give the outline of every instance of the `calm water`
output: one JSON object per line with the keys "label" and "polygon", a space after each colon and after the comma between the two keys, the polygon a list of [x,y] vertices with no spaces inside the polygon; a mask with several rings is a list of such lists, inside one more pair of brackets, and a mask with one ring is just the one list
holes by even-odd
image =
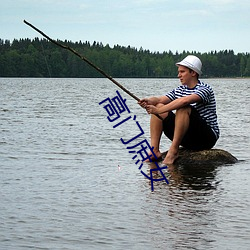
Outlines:
{"label": "calm water", "polygon": [[[139,133],[135,122],[127,122],[125,126],[113,129],[105,111],[98,103],[108,97],[115,97],[117,88],[106,79],[0,79],[0,198],[0,249],[250,249],[250,200],[249,196],[250,170],[250,79],[209,79],[205,81],[213,87],[217,98],[218,112],[221,136],[215,147],[225,149],[237,157],[241,161],[233,165],[202,167],[170,168],[164,171],[170,183],[160,182],[154,184],[155,191],[151,192],[150,182],[143,176],[125,146],[121,143],[120,138],[129,139]],[[164,94],[179,84],[178,79],[120,79],[119,81],[139,97]],[[120,91],[132,113],[145,132],[144,138],[149,138],[149,117],[136,103],[132,98]],[[161,146],[163,150],[167,150],[170,143],[165,139]]]}

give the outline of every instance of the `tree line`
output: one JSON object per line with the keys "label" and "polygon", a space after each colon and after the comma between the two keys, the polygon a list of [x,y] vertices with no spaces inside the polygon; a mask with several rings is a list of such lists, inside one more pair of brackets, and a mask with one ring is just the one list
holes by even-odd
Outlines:
{"label": "tree line", "polygon": [[[193,54],[197,56],[202,60],[203,66],[203,77],[250,77],[250,53],[241,53],[235,54],[233,50],[213,51],[205,53],[201,53],[194,51],[190,51],[177,52],[167,51],[162,53],[156,52],[151,52],[142,48],[138,49],[133,47],[116,45],[112,47],[96,42],[75,42],[65,40],[64,42],[57,40],[61,43],[75,49],[78,53],[83,55],[108,74],[114,77],[166,77],[177,77],[177,70],[175,63],[181,60],[189,54]],[[93,77],[101,77],[100,73],[92,68],[73,54],[68,51],[58,47],[47,40],[38,38],[32,39],[14,39],[13,41],[0,39],[0,77],[74,77],[78,78]]]}

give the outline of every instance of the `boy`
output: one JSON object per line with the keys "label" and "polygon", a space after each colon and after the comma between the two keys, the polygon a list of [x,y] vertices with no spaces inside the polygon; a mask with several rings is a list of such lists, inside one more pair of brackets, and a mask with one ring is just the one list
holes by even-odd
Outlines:
{"label": "boy", "polygon": [[[178,157],[178,153],[180,145],[187,149],[198,150],[211,149],[215,144],[219,137],[219,129],[217,121],[216,104],[214,94],[212,89],[209,85],[205,84],[198,79],[201,74],[202,63],[199,58],[190,54],[180,62],[175,64],[178,68],[178,77],[182,85],[163,96],[159,97],[155,97],[145,98],[139,101],[139,105],[146,109],[149,114],[159,114],[163,119],[162,121],[155,115],[151,115],[150,125],[151,147],[154,147],[154,152],[157,158],[161,158],[161,154],[159,147],[162,131],[172,142],[172,143],[164,160],[163,163],[167,165],[173,164]],[[175,114],[171,111],[176,110]]]}

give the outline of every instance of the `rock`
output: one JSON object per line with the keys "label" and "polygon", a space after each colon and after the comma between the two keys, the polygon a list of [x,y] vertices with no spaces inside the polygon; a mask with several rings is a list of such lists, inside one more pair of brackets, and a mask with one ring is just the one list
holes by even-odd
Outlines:
{"label": "rock", "polygon": [[[235,163],[239,160],[235,157],[233,155],[226,151],[221,149],[214,149],[198,151],[183,149],[182,147],[179,152],[179,158],[173,163],[176,165],[189,165],[193,164],[198,165],[214,165],[231,164]],[[167,152],[163,153],[163,160],[165,156]]]}

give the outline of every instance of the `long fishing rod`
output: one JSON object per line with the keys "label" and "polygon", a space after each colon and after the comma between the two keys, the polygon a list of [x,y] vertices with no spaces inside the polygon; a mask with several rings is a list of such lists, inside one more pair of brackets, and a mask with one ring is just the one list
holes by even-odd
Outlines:
{"label": "long fishing rod", "polygon": [[[137,101],[141,100],[118,82],[105,72],[101,69],[95,65],[89,60],[85,57],[81,55],[76,51],[70,47],[68,46],[66,46],[51,38],[43,32],[34,26],[30,23],[25,20],[23,22],[35,30],[50,41],[51,42],[62,48],[70,51],[84,61],[94,68],[104,76],[114,83],[116,85],[133,98]],[[156,115],[159,119],[164,120],[160,116],[156,114]]]}

